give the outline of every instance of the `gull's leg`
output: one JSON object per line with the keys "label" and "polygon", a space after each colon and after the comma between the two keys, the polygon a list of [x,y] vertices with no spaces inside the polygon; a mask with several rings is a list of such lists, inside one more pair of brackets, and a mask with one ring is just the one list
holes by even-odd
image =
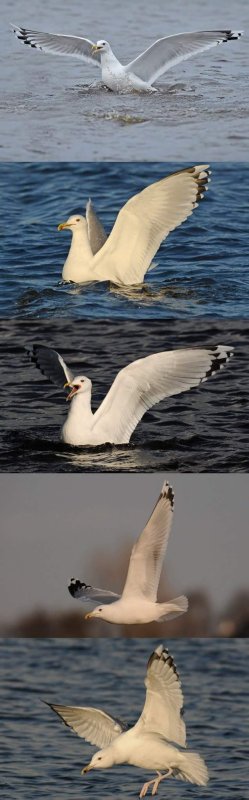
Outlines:
{"label": "gull's leg", "polygon": [[150,786],[154,784],[156,779],[153,779],[145,783],[144,784],[141,790],[140,795],[139,794],[140,799],[145,797]]}
{"label": "gull's leg", "polygon": [[152,790],[152,794],[153,796],[157,793],[158,787],[161,781],[166,778],[170,777],[172,773],[172,769],[170,767],[167,772],[164,774],[162,775],[159,771],[158,774],[158,778],[154,780],[154,785]]}

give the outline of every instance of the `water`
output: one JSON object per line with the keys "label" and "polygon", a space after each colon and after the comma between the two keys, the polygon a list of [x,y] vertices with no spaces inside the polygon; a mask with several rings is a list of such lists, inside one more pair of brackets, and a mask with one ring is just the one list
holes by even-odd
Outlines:
{"label": "water", "polygon": [[[111,323],[107,321],[36,320],[1,320],[0,329],[2,343],[0,348],[1,404],[2,417],[0,469],[4,471],[47,471],[51,472],[112,471],[214,471],[219,472],[248,471],[249,424],[248,419],[249,381],[248,364],[248,322],[222,321],[199,321],[198,328],[195,321],[172,321],[166,326],[160,322],[152,322],[145,328],[143,322],[115,321]],[[52,346],[61,353],[76,374],[83,371],[93,380],[93,408],[98,407],[118,371],[128,363],[140,357],[166,349],[194,346],[210,346],[222,343],[235,346],[236,354],[224,371],[201,387],[164,401],[150,411],[137,427],[130,444],[118,447],[104,446],[96,448],[74,448],[59,442],[60,430],[66,415],[65,394],[47,381],[29,360],[27,350],[35,342]]]}
{"label": "water", "polygon": [[[70,5],[64,0],[52,0],[41,5],[40,0],[33,0],[32,6],[25,0],[10,0],[2,10],[0,89],[2,94],[1,107],[1,156],[3,160],[120,160],[121,155],[124,160],[185,159],[194,158],[201,161],[208,159],[246,159],[248,148],[248,50],[249,6],[242,0],[237,0],[236,7],[222,0],[217,4],[216,0],[191,0],[184,4],[182,0],[154,1],[152,5],[139,0],[135,3],[130,0],[117,6],[115,0],[107,0],[102,4],[97,0],[90,3],[71,0]],[[179,65],[160,78],[158,95],[116,95],[100,87],[98,70],[77,60],[40,53],[22,45],[9,30],[9,21],[34,29],[108,39],[121,62],[127,63],[162,36],[197,29],[244,28],[245,34],[242,40],[221,46]]]}
{"label": "water", "polygon": [[[111,640],[14,639],[1,641],[1,669],[3,678],[1,703],[2,721],[2,775],[4,800],[33,800],[38,796],[40,800],[78,800],[82,798],[113,800],[117,797],[136,798],[144,780],[151,776],[148,772],[125,766],[81,776],[80,771],[89,761],[94,751],[92,747],[71,733],[41,700],[99,707],[132,724],[136,721],[144,702],[144,678],[147,660],[158,641],[145,639],[127,640],[121,639]],[[200,752],[206,760],[210,773],[210,782],[207,788],[199,788],[172,779],[159,790],[159,797],[169,797],[185,800],[195,797],[219,800],[246,800],[248,793],[248,702],[247,680],[248,648],[245,640],[183,639],[167,641],[167,647],[174,657],[181,676],[185,699],[185,721],[187,726],[189,747]]]}
{"label": "water", "polygon": [[95,201],[95,206],[108,232],[112,228],[116,215],[128,198],[146,186],[184,165],[155,163],[109,163],[22,164],[1,165],[0,176],[2,249],[1,258],[1,287],[0,316],[42,317],[59,316],[146,319],[168,317],[184,318],[198,316],[241,318],[249,316],[248,235],[249,164],[212,164],[212,180],[208,193],[191,218],[169,236],[156,255],[156,268],[146,275],[144,289],[120,290],[106,283],[81,286],[61,283],[61,272],[70,244],[71,235],[67,232],[57,232],[57,225],[71,213],[81,212],[89,196]]}

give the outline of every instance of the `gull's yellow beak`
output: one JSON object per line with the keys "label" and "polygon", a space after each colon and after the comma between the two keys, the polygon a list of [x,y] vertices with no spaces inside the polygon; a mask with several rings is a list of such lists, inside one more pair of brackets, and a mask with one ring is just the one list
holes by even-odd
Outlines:
{"label": "gull's yellow beak", "polygon": [[84,619],[91,619],[93,617],[93,613],[91,612],[89,612],[85,615]]}
{"label": "gull's yellow beak", "polygon": [[84,767],[81,771],[81,774],[84,774],[90,771],[91,767],[91,764],[90,763]]}
{"label": "gull's yellow beak", "polygon": [[59,231],[63,230],[68,227],[69,227],[68,223],[67,222],[63,222],[61,223],[57,226],[57,230]]}
{"label": "gull's yellow beak", "polygon": [[102,49],[99,45],[95,44],[93,44],[91,49],[92,53],[93,54],[97,52]]}
{"label": "gull's yellow beak", "polygon": [[64,388],[72,387],[71,386],[72,384],[70,382],[66,382],[63,387]]}

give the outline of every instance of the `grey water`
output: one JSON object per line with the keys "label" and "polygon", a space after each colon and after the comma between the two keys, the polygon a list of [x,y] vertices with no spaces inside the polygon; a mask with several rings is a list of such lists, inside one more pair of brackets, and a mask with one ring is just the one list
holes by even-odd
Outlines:
{"label": "grey water", "polygon": [[[0,471],[20,472],[73,472],[112,471],[149,472],[166,470],[200,472],[248,472],[249,420],[248,416],[249,394],[248,342],[249,328],[248,322],[199,320],[185,321],[176,320],[152,322],[147,326],[143,321],[89,321],[61,319],[40,321],[28,320],[0,320],[0,380],[1,402]],[[60,431],[67,413],[66,394],[49,383],[31,361],[29,353],[34,343],[43,343],[59,351],[75,374],[86,374],[93,382],[92,408],[96,409],[106,394],[119,370],[137,358],[168,349],[223,344],[235,347],[235,355],[222,372],[204,383],[200,387],[163,401],[148,412],[137,427],[128,445],[72,448],[60,442]]]}
{"label": "grey water", "polygon": [[159,163],[87,162],[83,163],[22,164],[2,164],[0,168],[1,240],[0,269],[0,315],[10,317],[62,317],[115,318],[145,319],[160,318],[216,317],[249,318],[248,217],[249,169],[248,163],[211,164],[212,173],[208,191],[199,206],[183,225],[168,236],[155,257],[156,267],[147,273],[142,287],[121,289],[107,283],[80,285],[61,283],[61,273],[70,245],[71,233],[57,231],[57,224],[73,213],[83,213],[88,197],[92,198],[96,210],[109,234],[119,210],[129,198],[150,184],[184,165]]}
{"label": "grey water", "polygon": [[[212,0],[189,0],[188,4],[179,0],[154,0],[153,5],[139,0],[118,4],[113,0],[85,2],[78,0],[52,0],[48,3],[12,0],[2,8],[1,55],[0,61],[1,121],[0,147],[2,160],[118,160],[175,160],[246,159],[248,148],[248,52],[249,6],[244,0],[237,0],[236,4]],[[10,31],[9,22],[36,30],[86,36],[91,39],[108,39],[121,62],[128,63],[160,37],[186,31],[205,29],[245,29],[243,39],[213,49],[175,67],[159,80],[157,95],[117,95],[100,86],[98,69],[78,60],[45,54],[22,45]]]}
{"label": "grey water", "polygon": [[[126,765],[81,776],[81,769],[90,761],[94,748],[72,733],[42,701],[75,705],[89,705],[99,708],[133,725],[142,710],[145,690],[144,682],[147,660],[159,641],[148,639],[84,639],[7,639],[1,641],[1,705],[2,727],[1,751],[2,771],[2,796],[7,800],[36,800],[78,800],[86,798],[113,800],[117,797],[137,798],[143,782],[151,777],[149,773]],[[188,747],[198,751],[205,758],[210,774],[210,782],[205,789],[171,779],[159,789],[159,797],[186,800],[197,798],[219,800],[247,800],[248,794],[248,647],[245,639],[169,639],[165,644],[174,658],[181,678],[185,702],[185,721],[187,728]]]}

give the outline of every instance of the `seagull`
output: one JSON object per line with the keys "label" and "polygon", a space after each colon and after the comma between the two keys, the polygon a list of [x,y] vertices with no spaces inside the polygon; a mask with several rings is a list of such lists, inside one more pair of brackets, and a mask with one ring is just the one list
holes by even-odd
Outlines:
{"label": "seagull", "polygon": [[93,204],[89,201],[86,208],[86,217],[78,214],[70,216],[68,220],[59,224],[58,230],[70,230],[72,234],[71,246],[63,268],[62,280],[78,283],[94,281],[108,281],[120,285],[134,285],[141,284],[148,269],[153,268],[152,261],[158,249],[169,233],[179,226],[192,214],[207,190],[211,172],[208,165],[196,165],[176,172],[150,185],[129,199],[121,209],[108,238],[93,208]]}
{"label": "seagull", "polygon": [[128,444],[132,434],[147,410],[166,398],[198,386],[224,367],[233,354],[233,348],[220,345],[207,348],[191,348],[160,352],[134,361],[120,371],[97,411],[92,412],[91,405],[92,381],[84,375],[74,376],[59,353],[53,349],[43,345],[34,345],[31,354],[31,359],[45,376],[60,388],[69,387],[70,391],[66,399],[71,402],[66,421],[63,426],[61,435],[64,442],[74,446],[95,446],[103,444]]}
{"label": "seagull", "polygon": [[39,32],[12,25],[12,29],[17,38],[25,44],[44,52],[78,58],[100,68],[102,83],[111,90],[117,92],[155,92],[154,82],[170,69],[182,61],[228,41],[239,39],[244,31],[225,30],[196,31],[164,37],[157,40],[134,60],[123,66],[115,56],[109,43],[104,40],[98,40],[96,44],[87,38],[75,36]]}
{"label": "seagull", "polygon": [[[184,595],[168,602],[158,603],[157,598],[158,587],[164,558],[172,524],[174,505],[174,494],[172,488],[168,483],[164,482],[160,495],[152,513],[144,529],[133,547],[124,589],[121,596],[113,594],[104,590],[102,599],[100,590],[90,587],[76,579],[72,579],[68,588],[71,595],[77,599],[86,600],[95,600],[96,592],[99,593],[99,599],[108,605],[99,605],[91,612],[85,615],[85,619],[100,618],[110,623],[121,624],[142,624],[154,621],[163,622],[170,620],[187,611],[188,601]],[[110,604],[107,599],[108,594],[111,599]]]}
{"label": "seagull", "polygon": [[82,769],[81,774],[85,774],[94,769],[104,769],[126,764],[155,772],[157,776],[144,784],[140,792],[140,798],[144,798],[148,790],[152,786],[152,795],[156,794],[161,781],[171,776],[203,787],[208,781],[208,771],[204,760],[198,753],[186,750],[186,728],[182,717],[183,709],[183,695],[179,676],[172,655],[160,644],[153,652],[148,661],[145,681],[146,691],[145,703],[141,715],[136,723],[131,727],[117,718],[99,709],[88,707],[70,706],[47,704],[70,728],[82,738],[101,749],[94,754],[89,764]]}

